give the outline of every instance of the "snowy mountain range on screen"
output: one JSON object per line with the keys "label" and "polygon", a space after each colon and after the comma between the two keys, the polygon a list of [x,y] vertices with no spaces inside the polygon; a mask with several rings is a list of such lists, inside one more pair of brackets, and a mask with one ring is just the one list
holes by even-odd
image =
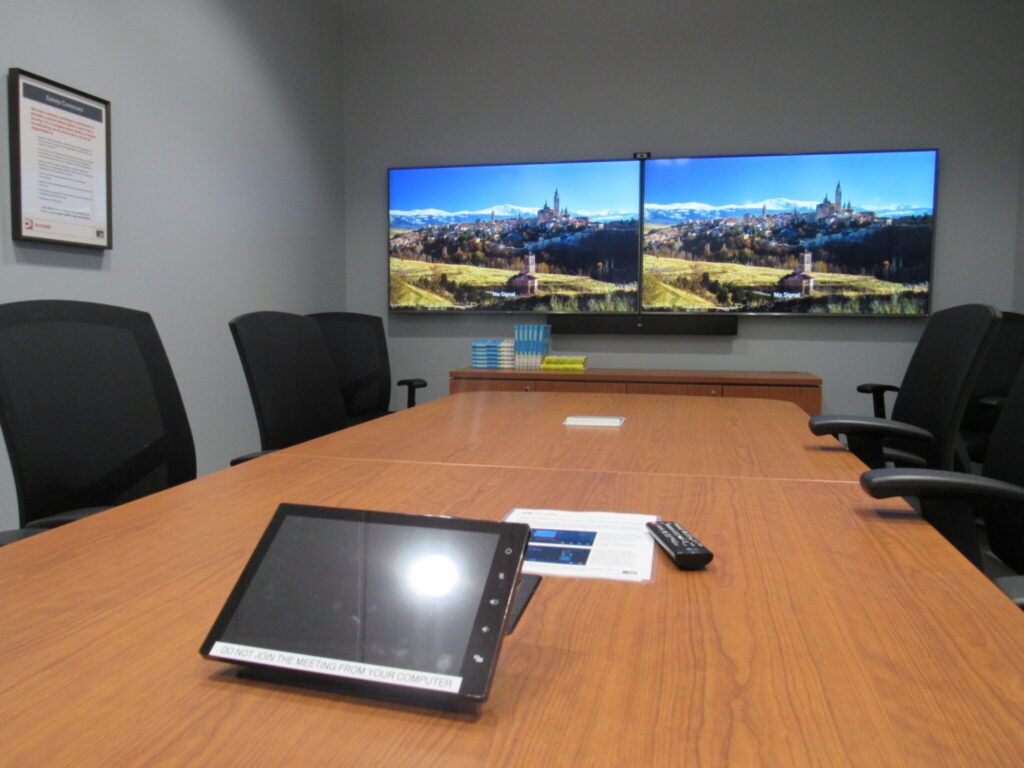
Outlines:
{"label": "snowy mountain range on screen", "polygon": [[[650,203],[645,206],[645,221],[650,224],[669,224],[686,221],[760,215],[763,210],[770,214],[814,212],[817,203],[780,197],[741,204],[713,205],[697,202],[658,204]],[[480,210],[451,212],[439,209],[390,210],[390,227],[408,229],[490,220],[492,213],[496,219],[521,217],[527,220],[537,216],[537,208],[503,204]],[[636,211],[606,210],[596,211],[570,210],[571,215],[600,222],[636,219]],[[870,210],[881,216],[897,217],[932,214],[932,209],[903,205],[868,208],[854,205],[854,210]]]}

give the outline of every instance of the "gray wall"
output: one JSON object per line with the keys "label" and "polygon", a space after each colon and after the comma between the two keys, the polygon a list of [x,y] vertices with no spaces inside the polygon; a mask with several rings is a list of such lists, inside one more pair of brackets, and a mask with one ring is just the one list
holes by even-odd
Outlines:
{"label": "gray wall", "polygon": [[[1024,107],[1022,97],[1024,6],[1016,0],[965,3],[954,0],[868,0],[854,5],[813,0],[677,2],[440,0],[419,4],[358,0],[344,4],[347,300],[349,309],[380,313],[385,304],[386,170],[389,166],[621,158],[643,150],[660,156],[938,147],[940,166],[934,294],[936,308],[977,300],[1009,308],[1013,297],[1019,221]],[[867,398],[852,391],[855,383],[867,380],[898,381],[923,323],[918,320],[807,318],[742,318],[736,338],[561,337],[555,340],[556,350],[589,354],[593,366],[808,370],[825,378],[826,410],[868,412]],[[513,319],[505,317],[402,317],[390,317],[391,349],[397,375],[423,375],[431,382],[427,397],[447,394],[447,370],[469,364],[469,340],[477,336],[510,336]]]}
{"label": "gray wall", "polygon": [[[0,36],[3,72],[13,65],[111,100],[114,248],[102,255],[80,249],[15,243],[10,236],[8,163],[5,139],[0,167],[0,302],[32,298],[70,298],[119,304],[147,310],[154,316],[178,379],[194,431],[201,474],[224,467],[232,456],[260,447],[246,387],[226,323],[237,314],[259,308],[307,312],[340,306],[343,273],[342,166],[338,37],[315,14],[294,12],[297,6],[264,2],[211,2],[137,3],[102,0],[34,0],[4,4]],[[16,525],[16,508],[7,460],[0,458],[0,529]],[[0,118],[6,136],[7,98],[2,98]]]}

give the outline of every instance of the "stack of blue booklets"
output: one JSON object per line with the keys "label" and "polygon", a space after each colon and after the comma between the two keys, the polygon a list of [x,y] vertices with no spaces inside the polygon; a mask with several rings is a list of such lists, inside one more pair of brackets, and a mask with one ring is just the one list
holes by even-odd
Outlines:
{"label": "stack of blue booklets", "polygon": [[515,368],[519,370],[539,370],[544,357],[550,353],[551,343],[551,325],[516,325],[514,329],[515,347]]}
{"label": "stack of blue booklets", "polygon": [[513,339],[493,338],[482,338],[474,340],[471,344],[471,367],[476,368],[513,368],[515,363],[514,344]]}

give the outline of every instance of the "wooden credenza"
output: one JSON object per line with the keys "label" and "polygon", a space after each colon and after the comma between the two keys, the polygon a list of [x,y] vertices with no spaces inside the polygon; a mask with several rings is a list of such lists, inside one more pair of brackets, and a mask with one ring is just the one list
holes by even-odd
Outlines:
{"label": "wooden credenza", "polygon": [[450,372],[449,394],[478,391],[601,392],[627,394],[661,394],[774,399],[794,402],[812,416],[821,412],[821,378],[805,372],[781,371],[729,371],[591,368],[582,373],[518,370],[462,368]]}

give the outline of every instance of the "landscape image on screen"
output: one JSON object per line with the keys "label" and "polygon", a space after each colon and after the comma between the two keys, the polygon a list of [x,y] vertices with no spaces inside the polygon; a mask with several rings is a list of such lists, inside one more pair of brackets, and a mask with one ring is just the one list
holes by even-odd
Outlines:
{"label": "landscape image on screen", "polygon": [[395,169],[389,170],[389,278],[390,308],[398,310],[454,311],[637,312],[639,265],[640,166],[636,160]]}
{"label": "landscape image on screen", "polygon": [[879,314],[917,315],[928,314],[937,152],[917,151],[662,159],[648,161],[645,165],[642,306],[644,311]]}

